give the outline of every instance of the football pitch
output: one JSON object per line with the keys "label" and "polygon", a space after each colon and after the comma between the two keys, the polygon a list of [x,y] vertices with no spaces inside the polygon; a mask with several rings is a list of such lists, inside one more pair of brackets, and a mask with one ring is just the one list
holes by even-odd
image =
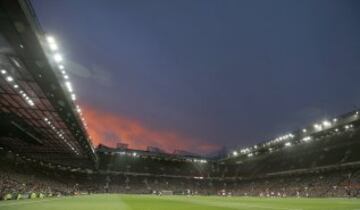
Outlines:
{"label": "football pitch", "polygon": [[317,199],[295,198],[267,198],[233,197],[199,196],[188,197],[184,196],[163,196],[141,195],[127,195],[105,194],[94,195],[73,197],[51,198],[32,200],[8,201],[4,201],[0,202],[0,210],[229,210],[233,209],[240,210],[360,210],[360,199],[345,199],[335,198]]}

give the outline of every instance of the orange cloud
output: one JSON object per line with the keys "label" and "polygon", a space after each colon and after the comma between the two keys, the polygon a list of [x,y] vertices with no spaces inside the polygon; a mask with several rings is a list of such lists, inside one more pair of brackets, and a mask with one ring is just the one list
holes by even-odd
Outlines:
{"label": "orange cloud", "polygon": [[220,146],[206,143],[198,139],[184,137],[183,135],[173,132],[151,129],[137,120],[132,119],[116,114],[96,109],[90,106],[83,106],[83,113],[88,125],[88,131],[92,138],[94,145],[103,144],[111,146],[116,146],[117,143],[123,143],[128,144],[130,148],[141,149],[146,149],[147,146],[155,146],[170,152],[176,149],[185,150],[194,152],[205,153],[217,150]]}

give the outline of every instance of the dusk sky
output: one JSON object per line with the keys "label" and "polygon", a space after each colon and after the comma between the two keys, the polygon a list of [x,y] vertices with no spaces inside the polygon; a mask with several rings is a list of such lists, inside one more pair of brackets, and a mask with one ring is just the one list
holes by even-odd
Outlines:
{"label": "dusk sky", "polygon": [[113,1],[87,0],[31,0],[44,31],[57,39],[80,104],[83,109],[95,144],[102,143],[113,146],[118,142],[128,143],[132,148],[146,149],[147,145],[160,147],[170,152],[176,149],[205,153],[223,147],[232,148],[245,146],[268,140],[303,126],[353,110],[360,104],[360,1],[332,0],[303,1],[291,0],[276,1],[264,0],[176,0]]}

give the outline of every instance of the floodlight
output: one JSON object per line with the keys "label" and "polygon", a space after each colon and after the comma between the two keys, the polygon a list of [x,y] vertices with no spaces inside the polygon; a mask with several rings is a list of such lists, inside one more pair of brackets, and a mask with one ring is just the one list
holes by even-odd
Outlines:
{"label": "floodlight", "polygon": [[327,127],[331,126],[331,122],[330,122],[326,120],[321,123],[325,126],[323,127]]}
{"label": "floodlight", "polygon": [[68,81],[66,81],[65,84],[68,89],[69,92],[73,92],[72,86],[70,82]]}
{"label": "floodlight", "polygon": [[12,82],[14,80],[13,77],[9,76],[7,76],[6,79],[8,82]]}
{"label": "floodlight", "polygon": [[63,61],[63,58],[61,54],[57,53],[55,54],[54,55],[54,60],[59,63],[59,62]]}
{"label": "floodlight", "polygon": [[49,43],[49,48],[53,51],[59,50],[58,49],[58,47],[56,43]]}
{"label": "floodlight", "polygon": [[309,136],[305,137],[302,139],[302,140],[306,142],[310,141],[311,139],[311,137]]}
{"label": "floodlight", "polygon": [[51,36],[47,36],[46,38],[49,44],[51,44],[56,43],[55,38]]}

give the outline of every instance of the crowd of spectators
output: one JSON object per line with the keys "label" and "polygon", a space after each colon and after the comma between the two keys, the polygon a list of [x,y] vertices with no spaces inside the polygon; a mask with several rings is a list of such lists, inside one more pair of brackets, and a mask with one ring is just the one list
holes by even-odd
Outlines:
{"label": "crowd of spectators", "polygon": [[297,174],[287,174],[250,179],[240,179],[209,177],[175,177],[159,175],[142,175],[95,173],[77,173],[55,169],[32,167],[25,167],[21,164],[11,165],[2,163],[0,174],[0,195],[3,199],[5,195],[11,194],[13,198],[17,198],[18,193],[25,197],[30,197],[31,193],[41,194],[45,196],[59,196],[89,193],[121,193],[144,194],[161,194],[165,191],[175,194],[186,195],[210,195],[233,196],[293,197],[358,197],[360,188],[360,169],[336,170],[324,172],[316,172]]}
{"label": "crowd of spectators", "polygon": [[233,159],[222,161],[201,161],[161,158],[136,155],[125,155],[110,153],[99,153],[99,168],[95,170],[76,170],[66,167],[51,166],[34,161],[29,161],[4,150],[0,150],[0,197],[4,199],[11,198],[72,195],[83,193],[126,193],[159,194],[170,192],[174,194],[192,195],[196,194],[207,195],[238,196],[287,197],[359,197],[360,183],[360,157],[358,152],[360,148],[360,132],[343,133],[343,134],[334,133],[314,140],[310,143],[302,144],[265,154],[245,159]]}
{"label": "crowd of spectators", "polygon": [[[64,173],[59,171],[50,170],[36,164],[31,164],[18,158],[10,160],[1,156],[0,163],[0,198],[4,199],[29,198],[32,196],[40,197],[45,196],[52,196],[67,195],[74,194],[76,185],[76,183],[67,178],[70,176],[69,172]],[[63,178],[62,174],[67,174]]]}
{"label": "crowd of spectators", "polygon": [[270,197],[285,197],[289,196],[294,197],[358,197],[360,188],[359,189],[360,178],[358,170],[347,170],[343,171],[336,171],[319,173],[319,172],[307,174],[282,175],[281,177],[270,177],[233,183],[235,184],[230,187],[230,191],[237,195],[259,196]]}

